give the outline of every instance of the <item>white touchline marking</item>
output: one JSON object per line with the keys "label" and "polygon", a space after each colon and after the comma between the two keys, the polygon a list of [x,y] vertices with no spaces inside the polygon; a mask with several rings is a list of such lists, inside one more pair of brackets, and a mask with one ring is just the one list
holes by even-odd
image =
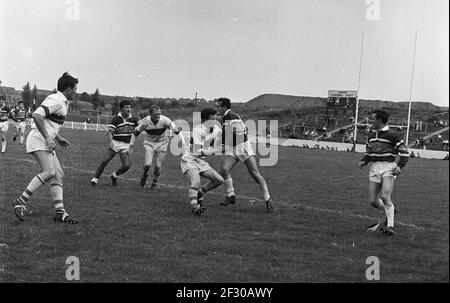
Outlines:
{"label": "white touchline marking", "polygon": [[[328,213],[348,217],[377,221],[380,219],[371,216],[348,213],[336,210],[315,207],[299,204],[292,204],[281,201],[275,201],[276,205],[280,205],[289,207],[293,207],[300,206],[306,209],[313,211]],[[396,224],[420,230],[439,231],[435,229],[422,227],[412,224],[396,221]],[[82,173],[94,174],[96,172],[89,170],[76,168],[62,165],[63,169],[68,169]],[[158,183],[161,187],[172,188],[182,190],[188,190],[188,188],[180,186]],[[19,159],[5,156],[1,158],[30,163],[36,163],[36,160],[24,159]],[[242,195],[237,195],[237,197],[242,198],[248,200],[254,200],[264,202],[262,199],[254,197]],[[119,176],[119,179],[138,182],[140,180],[136,178],[127,178]],[[211,195],[224,196],[216,192],[210,192],[207,194]],[[108,173],[104,175],[109,176]]]}

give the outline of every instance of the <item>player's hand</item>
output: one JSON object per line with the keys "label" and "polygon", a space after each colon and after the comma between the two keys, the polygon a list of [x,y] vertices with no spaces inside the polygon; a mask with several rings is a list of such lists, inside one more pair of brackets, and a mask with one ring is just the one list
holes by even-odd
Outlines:
{"label": "player's hand", "polygon": [[114,143],[112,142],[109,143],[109,148],[112,150],[114,150]]}
{"label": "player's hand", "polygon": [[358,164],[360,169],[361,169],[368,164],[364,161],[360,161]]}
{"label": "player's hand", "polygon": [[392,171],[394,172],[392,172],[394,176],[396,176],[400,174],[402,169],[398,166],[396,166],[396,168]]}
{"label": "player's hand", "polygon": [[61,147],[66,148],[70,148],[71,146],[70,142],[63,138],[59,138],[58,142]]}
{"label": "player's hand", "polygon": [[131,144],[126,152],[128,155],[131,155],[133,151],[134,146],[132,145]]}
{"label": "player's hand", "polygon": [[47,137],[45,140],[48,147],[49,147],[50,151],[54,151],[56,148],[56,144],[54,139],[50,137]]}

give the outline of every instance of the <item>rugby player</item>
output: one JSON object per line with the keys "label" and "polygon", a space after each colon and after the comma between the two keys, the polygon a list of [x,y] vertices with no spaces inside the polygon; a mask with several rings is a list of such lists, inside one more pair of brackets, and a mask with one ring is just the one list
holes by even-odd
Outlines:
{"label": "rugby player", "polygon": [[157,185],[158,179],[161,174],[162,165],[166,155],[169,140],[167,130],[170,130],[177,135],[181,132],[175,128],[175,124],[167,117],[161,114],[161,110],[159,106],[153,105],[150,109],[149,113],[150,115],[141,120],[134,132],[134,136],[138,137],[144,130],[147,134],[143,144],[145,151],[145,159],[143,169],[143,174],[140,181],[140,186],[145,187],[149,171],[153,162],[155,162],[151,187],[153,190]]}
{"label": "rugby player", "polygon": [[[213,123],[216,122],[216,111],[212,108],[206,108],[201,111],[201,124],[193,128],[189,148],[186,148],[181,160],[181,169],[189,186],[189,198],[193,214],[198,216],[204,213],[206,209],[203,205],[203,198],[204,194],[214,189],[222,184],[224,180],[221,175],[208,164],[205,157],[221,152],[222,146],[215,145],[218,141],[221,129]],[[201,177],[209,179],[208,183],[201,187]]]}
{"label": "rugby player", "polygon": [[105,153],[102,161],[96,171],[94,177],[91,181],[91,185],[93,186],[97,185],[99,179],[108,163],[119,153],[122,165],[118,170],[113,172],[110,178],[113,186],[117,186],[117,182],[118,176],[123,174],[130,169],[131,163],[130,155],[133,149],[135,140],[133,133],[138,123],[138,119],[131,114],[131,102],[127,100],[124,100],[119,103],[120,111],[112,120],[107,132],[108,142],[109,149]]}
{"label": "rugby player", "polygon": [[59,79],[57,83],[57,92],[48,96],[33,114],[33,122],[26,141],[26,147],[27,153],[32,154],[35,158],[40,166],[42,171],[33,178],[26,189],[18,199],[13,202],[14,213],[19,220],[23,221],[25,217],[24,212],[31,196],[35,192],[42,186],[51,180],[50,187],[50,193],[54,204],[55,210],[54,221],[65,223],[75,224],[78,222],[70,218],[64,207],[63,198],[63,179],[64,173],[55,151],[56,147],[56,142],[64,148],[70,148],[70,143],[59,134],[59,132],[63,124],[68,111],[69,100],[73,100],[77,90],[78,79],[74,78],[66,72]]}
{"label": "rugby player", "polygon": [[253,149],[248,139],[246,126],[239,116],[231,110],[231,101],[227,98],[219,98],[216,102],[217,112],[222,115],[222,142],[225,146],[221,164],[221,174],[224,180],[224,184],[227,195],[225,199],[220,205],[225,206],[236,203],[236,201],[232,178],[230,174],[231,169],[239,162],[243,162],[246,166],[248,171],[251,176],[259,186],[268,211],[274,210],[271,200],[270,194],[265,180],[258,169]]}
{"label": "rugby player", "polygon": [[[391,198],[396,178],[408,162],[409,153],[404,141],[399,138],[396,134],[389,130],[388,124],[389,114],[381,110],[376,110],[372,112],[370,120],[373,132],[369,133],[366,146],[366,154],[359,163],[359,167],[362,168],[370,163],[369,178],[369,201],[372,206],[385,212],[386,218],[381,222],[369,226],[368,231],[374,231],[379,230],[388,235],[397,235],[394,229],[394,222],[395,208]],[[398,163],[395,159],[399,156]]]}
{"label": "rugby player", "polygon": [[17,137],[19,137],[19,144],[23,144],[26,125],[26,110],[24,109],[24,105],[23,101],[19,101],[18,103],[18,107],[14,110],[12,111],[11,115],[14,122],[15,130],[15,134],[12,141],[16,141]]}
{"label": "rugby player", "polygon": [[8,118],[9,118],[11,110],[7,105],[6,107],[6,100],[4,96],[0,96],[0,128],[1,148],[1,153],[5,153],[6,149],[6,136],[9,126]]}

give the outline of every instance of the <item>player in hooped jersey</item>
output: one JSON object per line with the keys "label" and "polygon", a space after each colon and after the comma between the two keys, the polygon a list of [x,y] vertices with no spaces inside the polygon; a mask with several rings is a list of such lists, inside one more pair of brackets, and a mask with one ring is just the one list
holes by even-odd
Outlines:
{"label": "player in hooped jersey", "polygon": [[23,144],[26,125],[26,110],[25,110],[23,101],[19,101],[18,103],[18,107],[14,110],[13,110],[11,115],[14,122],[15,130],[16,130],[15,134],[12,141],[16,141],[17,137],[19,137],[19,144]]}
{"label": "player in hooped jersey", "polygon": [[[408,162],[409,154],[408,149],[404,141],[395,133],[390,130],[387,124],[389,119],[389,113],[382,110],[376,110],[372,112],[370,120],[373,132],[369,133],[366,146],[366,154],[359,163],[360,168],[370,164],[369,175],[369,202],[373,207],[384,212],[386,217],[380,222],[372,225],[368,227],[368,231],[380,231],[389,236],[393,236],[398,235],[394,229],[394,224],[395,208],[391,198],[396,178],[402,171]],[[399,158],[397,162],[396,158]]]}
{"label": "player in hooped jersey", "polygon": [[11,109],[7,106],[6,105],[5,97],[4,96],[0,96],[0,129],[1,149],[1,153],[5,153],[6,149],[6,136],[8,129],[9,126],[8,119],[10,115]]}
{"label": "player in hooped jersey", "polygon": [[221,170],[221,174],[224,180],[224,184],[227,195],[226,200],[219,205],[225,206],[236,203],[236,200],[233,186],[233,182],[230,173],[231,169],[239,162],[245,163],[249,173],[255,181],[260,186],[263,198],[265,202],[268,211],[274,210],[271,200],[270,194],[265,180],[259,172],[253,149],[248,139],[246,126],[239,116],[231,110],[231,101],[227,98],[219,98],[216,102],[217,111],[222,115],[222,142],[225,146],[224,150],[226,154],[222,157]]}
{"label": "player in hooped jersey", "polygon": [[107,132],[109,148],[104,155],[103,159],[96,171],[94,177],[91,181],[91,185],[94,186],[97,184],[99,179],[108,163],[118,154],[119,154],[122,164],[119,170],[113,172],[111,176],[112,185],[116,187],[118,176],[128,171],[131,165],[130,155],[133,149],[135,140],[133,133],[139,120],[131,114],[131,101],[125,100],[120,102],[119,107],[120,107],[120,111],[112,120]]}
{"label": "player in hooped jersey", "polygon": [[54,221],[59,222],[73,224],[78,222],[70,218],[64,207],[63,198],[63,179],[64,173],[55,151],[56,147],[56,142],[64,148],[70,148],[70,143],[59,134],[59,133],[68,111],[69,100],[72,100],[76,94],[78,80],[65,72],[59,79],[57,85],[57,92],[48,96],[33,114],[33,121],[32,128],[27,137],[26,144],[27,153],[32,154],[35,158],[40,166],[42,171],[34,177],[28,185],[26,189],[18,199],[13,202],[14,212],[17,218],[23,221],[25,217],[24,212],[31,196],[35,192],[41,187],[50,181],[50,193],[54,204],[55,210]]}
{"label": "player in hooped jersey", "polygon": [[151,187],[152,190],[156,187],[158,179],[161,173],[162,165],[165,158],[169,140],[167,133],[167,129],[178,135],[180,131],[176,129],[175,125],[168,117],[161,115],[161,110],[158,106],[154,105],[150,109],[150,115],[141,120],[134,133],[135,137],[138,137],[144,130],[146,133],[146,137],[143,144],[145,151],[145,160],[143,174],[139,184],[143,187],[145,186],[149,171],[154,159],[155,165]]}
{"label": "player in hooped jersey", "polygon": [[[201,125],[195,126],[193,129],[189,147],[184,143],[185,149],[181,161],[181,169],[189,185],[189,198],[193,214],[198,216],[203,214],[206,210],[203,204],[203,198],[204,194],[220,186],[224,181],[221,175],[206,162],[206,157],[215,154],[220,153],[223,148],[216,143],[220,142],[219,138],[221,130],[218,126],[214,124],[216,117],[216,111],[212,108],[206,108],[201,111]],[[201,177],[209,179],[208,183],[201,187]],[[184,142],[184,137],[181,137]]]}

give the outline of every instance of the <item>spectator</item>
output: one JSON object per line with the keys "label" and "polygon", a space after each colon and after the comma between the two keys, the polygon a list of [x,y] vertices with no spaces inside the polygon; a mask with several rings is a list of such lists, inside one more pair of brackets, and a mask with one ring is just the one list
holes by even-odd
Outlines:
{"label": "spectator", "polygon": [[444,150],[448,150],[449,148],[449,141],[448,139],[444,139],[442,142],[443,144]]}
{"label": "spectator", "polygon": [[410,155],[410,158],[412,158],[416,157],[414,151],[412,151]]}

